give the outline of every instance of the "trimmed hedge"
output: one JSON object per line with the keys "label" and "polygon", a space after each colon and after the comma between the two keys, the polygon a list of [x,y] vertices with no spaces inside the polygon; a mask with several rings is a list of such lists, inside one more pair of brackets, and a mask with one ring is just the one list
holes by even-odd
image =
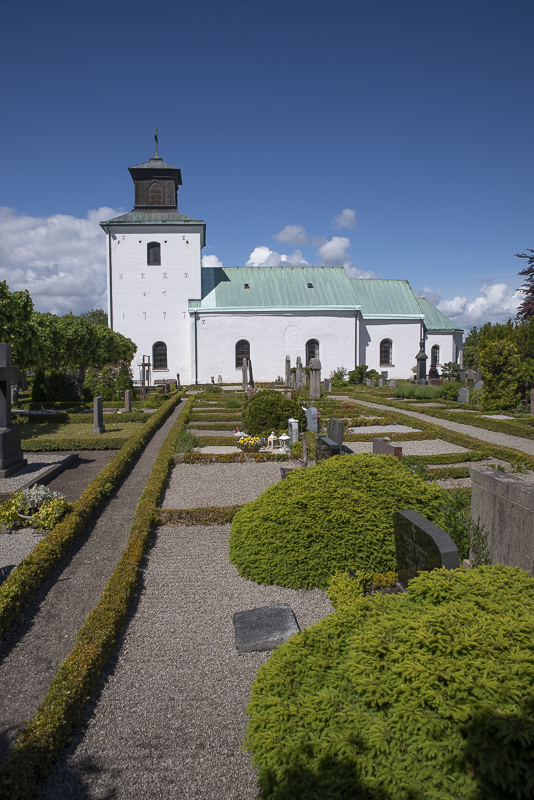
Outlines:
{"label": "trimmed hedge", "polygon": [[249,719],[245,742],[258,768],[262,800],[307,800],[312,797],[340,800],[359,798],[370,800],[453,800],[499,800],[532,797],[534,785],[534,580],[523,570],[502,565],[468,570],[437,570],[419,575],[402,595],[355,599],[354,607],[325,617],[320,623],[286,641],[259,670],[247,710]]}
{"label": "trimmed hedge", "polygon": [[414,475],[395,458],[361,454],[337,456],[308,469],[294,470],[282,481],[270,487],[256,500],[248,504],[234,517],[230,539],[230,558],[242,576],[262,584],[276,584],[292,588],[326,588],[332,574],[339,570],[358,569],[373,573],[393,571],[396,567],[392,514],[399,509],[413,509],[440,525],[444,525],[441,513],[442,494],[440,489]]}
{"label": "trimmed hedge", "polygon": [[225,524],[230,523],[235,515],[243,506],[241,505],[233,505],[231,506],[210,506],[186,509],[160,509],[158,512],[157,524],[163,526],[180,526]]}
{"label": "trimmed hedge", "polygon": [[222,453],[216,454],[193,452],[195,453],[185,453],[182,455],[175,455],[175,461],[178,463],[240,463],[250,461],[260,462],[271,461],[288,461],[290,457],[286,454],[270,453]]}
{"label": "trimmed hedge", "polygon": [[[0,788],[12,800],[24,800],[35,795],[38,780],[46,775],[71,737],[72,729],[77,722],[102,670],[112,652],[123,627],[130,604],[136,592],[140,564],[149,540],[151,530],[157,519],[157,505],[164,489],[173,460],[174,439],[184,425],[190,407],[187,402],[159,452],[142,495],[137,505],[126,548],[106,586],[100,600],[77,635],[77,642],[70,654],[61,666],[34,718],[26,724],[13,750],[0,767]],[[160,422],[168,416],[181,396],[173,395],[173,403],[158,412]]]}
{"label": "trimmed hedge", "polygon": [[0,587],[0,636],[13,623],[28,604],[39,586],[48,575],[58,564],[76,539],[83,531],[91,515],[108,496],[118,484],[135,458],[147,443],[153,434],[167,418],[181,398],[176,394],[168,404],[153,415],[148,424],[131,437],[94,479],[73,506],[73,510],[62,519],[36,546],[32,552],[12,572]]}
{"label": "trimmed hedge", "polygon": [[134,434],[130,437],[113,436],[88,438],[63,438],[49,439],[45,438],[33,440],[31,439],[23,439],[21,443],[23,451],[28,452],[41,452],[56,451],[79,450],[119,450],[133,438],[139,434]]}

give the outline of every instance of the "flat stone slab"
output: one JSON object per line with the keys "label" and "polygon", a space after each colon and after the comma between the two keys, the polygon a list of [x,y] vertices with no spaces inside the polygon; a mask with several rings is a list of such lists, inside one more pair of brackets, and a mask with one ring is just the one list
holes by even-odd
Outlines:
{"label": "flat stone slab", "polygon": [[213,454],[219,454],[240,453],[241,451],[238,447],[232,446],[224,446],[210,446],[202,447],[198,448],[198,452],[202,453]]}
{"label": "flat stone slab", "polygon": [[497,414],[495,415],[481,415],[482,417],[490,419],[501,420],[512,420],[515,418],[513,417],[505,415]]}
{"label": "flat stone slab", "polygon": [[[442,440],[438,439],[434,440],[404,441],[395,443],[392,440],[390,444],[402,447],[403,455],[433,455],[457,453],[469,452],[469,450],[460,446],[449,443]],[[373,449],[373,442],[345,442],[343,447],[346,447],[354,453],[372,453]]]}
{"label": "flat stone slab", "polygon": [[262,607],[235,613],[233,619],[235,638],[235,645],[238,652],[269,651],[281,645],[294,634],[300,631],[296,618],[290,606],[284,603],[279,605]]}
{"label": "flat stone slab", "polygon": [[220,437],[235,438],[235,431],[215,430],[211,430],[207,428],[200,429],[192,427],[189,427],[188,430],[192,433],[198,436],[205,436]]}
{"label": "flat stone slab", "polygon": [[64,470],[70,463],[78,458],[78,454],[63,454],[56,452],[23,454],[28,463],[23,468],[13,475],[6,478],[0,479],[0,501],[5,500],[12,493],[32,486],[38,483],[47,484]]}
{"label": "flat stone slab", "polygon": [[355,434],[363,434],[370,433],[374,434],[379,433],[417,433],[422,432],[418,429],[403,425],[385,425],[383,426],[357,426],[348,428],[348,433]]}

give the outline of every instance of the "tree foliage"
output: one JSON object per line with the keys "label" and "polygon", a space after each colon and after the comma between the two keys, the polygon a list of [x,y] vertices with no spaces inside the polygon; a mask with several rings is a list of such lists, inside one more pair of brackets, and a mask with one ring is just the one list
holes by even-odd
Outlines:
{"label": "tree foliage", "polygon": [[251,435],[257,436],[270,435],[271,431],[287,430],[289,417],[297,420],[301,431],[306,430],[306,415],[298,403],[286,397],[280,392],[273,390],[262,390],[246,401],[242,416],[244,430]]}
{"label": "tree foliage", "polygon": [[484,377],[484,384],[481,397],[482,409],[487,410],[514,410],[520,402],[524,391],[525,371],[517,347],[508,339],[498,339],[489,342],[480,350],[479,357],[482,373]]}
{"label": "tree foliage", "polygon": [[516,319],[523,322],[530,320],[534,315],[534,250],[528,248],[526,253],[519,254],[515,254],[516,257],[527,260],[527,267],[519,272],[518,274],[526,278],[525,282],[521,288],[524,298],[517,311]]}
{"label": "tree foliage", "polygon": [[23,369],[27,369],[35,364],[38,357],[39,343],[37,332],[33,323],[33,304],[28,290],[11,292],[7,284],[4,280],[0,285],[0,342],[12,344],[12,363],[17,365]]}

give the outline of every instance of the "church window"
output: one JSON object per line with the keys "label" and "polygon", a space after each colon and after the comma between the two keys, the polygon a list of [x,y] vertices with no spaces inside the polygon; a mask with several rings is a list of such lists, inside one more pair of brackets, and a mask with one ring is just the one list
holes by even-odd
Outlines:
{"label": "church window", "polygon": [[157,341],[153,346],[153,367],[155,370],[160,369],[167,369],[167,347],[165,343],[161,341]]}
{"label": "church window", "polygon": [[250,343],[246,340],[239,340],[235,346],[236,364],[236,368],[242,367],[244,358],[250,359]]}
{"label": "church window", "polygon": [[306,366],[309,366],[310,360],[313,358],[319,358],[319,342],[315,339],[311,339],[306,342]]}
{"label": "church window", "polygon": [[147,246],[147,265],[161,265],[161,250],[159,242],[149,242]]}
{"label": "church window", "polygon": [[437,365],[440,364],[440,349],[438,345],[434,345],[431,349],[431,364]]}
{"label": "church window", "polygon": [[163,186],[158,181],[154,181],[149,185],[148,190],[148,205],[153,206],[163,206]]}
{"label": "church window", "polygon": [[380,365],[392,365],[392,341],[388,339],[383,339],[380,344]]}

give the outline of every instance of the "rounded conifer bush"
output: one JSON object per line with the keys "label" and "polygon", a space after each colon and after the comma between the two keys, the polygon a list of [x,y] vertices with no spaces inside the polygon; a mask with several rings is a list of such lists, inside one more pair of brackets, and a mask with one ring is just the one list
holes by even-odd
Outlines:
{"label": "rounded conifer bush", "polygon": [[243,427],[248,434],[256,436],[268,436],[273,431],[287,430],[289,418],[297,419],[300,431],[306,430],[306,415],[297,402],[287,398],[280,392],[272,390],[262,390],[246,401],[242,413]]}
{"label": "rounded conifer bush", "polygon": [[500,800],[532,797],[534,778],[534,579],[521,569],[500,565],[469,570],[437,570],[419,575],[409,586],[407,594],[361,598],[350,610],[339,611],[284,643],[258,672],[247,711],[249,717],[246,744],[258,766],[262,800],[305,800],[309,798],[386,800]]}
{"label": "rounded conifer bush", "polygon": [[230,558],[242,576],[263,584],[276,584],[292,588],[326,588],[332,575],[338,570],[355,569],[373,573],[396,571],[393,525],[393,511],[412,508],[439,525],[444,525],[441,513],[442,491],[412,473],[395,458],[366,454],[337,456],[308,469],[294,470],[283,480],[267,489],[259,498],[243,507],[234,517],[230,537]]}

